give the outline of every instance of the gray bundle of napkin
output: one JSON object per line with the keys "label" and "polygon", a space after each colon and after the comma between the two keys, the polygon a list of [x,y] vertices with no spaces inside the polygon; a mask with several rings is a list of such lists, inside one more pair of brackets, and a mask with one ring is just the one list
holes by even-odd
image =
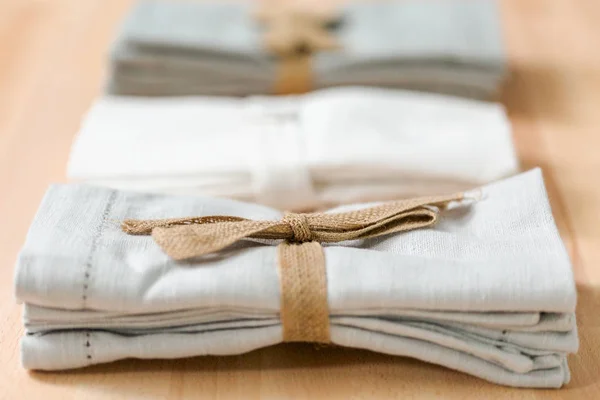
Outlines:
{"label": "gray bundle of napkin", "polygon": [[[499,384],[522,387],[559,387],[570,380],[566,354],[576,352],[578,344],[575,321],[576,294],[570,263],[554,223],[539,169],[483,187],[465,198],[475,199],[443,210],[435,227],[380,237],[323,246],[327,275],[327,293],[332,343],[420,359],[468,373]],[[21,343],[23,365],[29,369],[51,370],[73,368],[125,358],[174,358],[190,356],[238,354],[282,342],[280,291],[276,246],[249,241],[234,246],[218,257],[179,262],[169,258],[149,236],[129,236],[121,230],[118,222],[128,218],[145,219],[187,216],[229,215],[258,220],[280,220],[282,213],[267,207],[222,199],[140,194],[79,185],[61,185],[50,188],[32,225],[17,265],[16,294],[25,305],[25,334]]]}
{"label": "gray bundle of napkin", "polygon": [[[499,17],[496,3],[492,0],[408,0],[400,1],[365,3],[359,2],[342,5],[336,10],[337,22],[327,29],[340,45],[340,50],[321,51],[313,56],[313,88],[347,85],[377,86],[431,91],[477,98],[493,98],[505,73],[505,55],[503,50]],[[187,2],[143,0],[134,7],[118,35],[111,56],[111,72],[107,92],[114,94],[149,96],[190,95],[241,95],[273,93],[278,59],[266,50],[263,40],[264,27],[255,17],[256,2]]]}

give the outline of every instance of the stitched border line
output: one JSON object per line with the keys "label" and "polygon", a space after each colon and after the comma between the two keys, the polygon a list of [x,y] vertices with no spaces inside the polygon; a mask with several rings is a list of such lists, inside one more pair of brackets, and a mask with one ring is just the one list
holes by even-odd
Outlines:
{"label": "stitched border line", "polygon": [[87,360],[91,360],[92,359],[91,350],[91,346],[90,335],[91,337],[90,331],[85,331],[85,340],[86,354],[86,358]]}
{"label": "stitched border line", "polygon": [[[82,294],[82,308],[85,309],[87,305],[89,282],[91,273],[93,258],[97,249],[100,238],[104,230],[108,216],[110,213],[115,200],[117,192],[113,191],[110,195],[102,215],[101,221],[96,230],[93,237],[92,242],[88,256],[84,265],[84,274]],[[91,335],[90,331],[86,330],[84,339],[85,341],[84,345],[86,349],[86,357],[87,361],[92,361],[91,340]]]}
{"label": "stitched border line", "polygon": [[90,280],[93,258],[97,249],[100,238],[104,230],[108,216],[111,210],[116,197],[116,193],[114,190],[110,195],[102,215],[101,223],[99,224],[93,237],[92,242],[88,256],[84,265],[84,274],[82,294],[82,308],[85,309],[87,305],[89,281]]}

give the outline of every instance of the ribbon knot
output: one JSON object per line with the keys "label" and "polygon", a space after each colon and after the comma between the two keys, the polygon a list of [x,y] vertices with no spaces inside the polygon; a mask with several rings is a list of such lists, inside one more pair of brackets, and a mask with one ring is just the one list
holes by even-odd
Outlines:
{"label": "ribbon knot", "polygon": [[311,231],[308,219],[305,214],[289,213],[285,213],[283,219],[290,227],[292,231],[292,238],[288,239],[288,241],[297,243],[301,243],[308,242],[313,240],[313,235]]}

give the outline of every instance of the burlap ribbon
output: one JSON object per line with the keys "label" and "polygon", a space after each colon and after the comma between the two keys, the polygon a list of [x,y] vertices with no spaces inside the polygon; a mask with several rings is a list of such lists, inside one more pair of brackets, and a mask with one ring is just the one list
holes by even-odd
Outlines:
{"label": "burlap ribbon", "polygon": [[339,45],[327,30],[328,26],[335,22],[337,16],[330,10],[303,7],[286,1],[279,0],[268,3],[263,2],[255,14],[256,19],[264,25],[266,30],[263,38],[264,46],[272,53],[278,57],[278,70],[276,74],[274,93],[279,94],[299,94],[308,92],[312,86],[312,68],[311,64],[312,54],[318,51],[338,49]]}
{"label": "burlap ribbon", "polygon": [[330,243],[369,238],[428,227],[436,223],[440,210],[450,202],[463,200],[463,193],[450,195],[425,197],[384,203],[376,206],[348,212],[300,214],[286,213],[281,221],[258,221],[230,216],[189,217],[157,220],[124,220],[121,229],[128,234],[151,235],[155,241],[168,255],[177,260],[193,258],[216,252],[246,238],[284,240],[278,247],[278,263],[281,291],[281,317],[285,341],[329,343],[329,310],[327,300],[327,285],[324,253],[320,243]]}

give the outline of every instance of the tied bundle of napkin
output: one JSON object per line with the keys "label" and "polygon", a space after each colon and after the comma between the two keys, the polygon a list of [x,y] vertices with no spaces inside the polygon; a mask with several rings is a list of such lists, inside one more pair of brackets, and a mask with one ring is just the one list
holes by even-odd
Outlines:
{"label": "tied bundle of napkin", "polygon": [[[500,384],[522,387],[559,387],[570,380],[566,355],[578,349],[575,319],[576,294],[569,258],[555,227],[540,171],[534,170],[472,191],[443,208],[424,207],[439,216],[436,226],[341,243],[322,244],[326,277],[326,301],[330,322],[329,341],[334,344],[411,357],[462,371]],[[25,333],[21,343],[24,368],[50,370],[74,368],[126,358],[174,358],[191,356],[239,354],[283,341],[278,250],[269,240],[245,240],[211,256],[176,261],[163,251],[153,236],[125,234],[119,223],[132,218],[141,220],[197,216],[227,216],[261,220],[282,220],[281,212],[262,206],[218,199],[141,194],[80,185],[51,186],[31,227],[17,264],[16,295],[25,305]],[[354,210],[369,206],[344,206]]]}
{"label": "tied bundle of napkin", "polygon": [[[424,2],[417,0],[386,2],[351,2],[331,11],[325,20],[319,14],[313,18],[322,18],[311,25],[317,31],[313,36],[325,43],[296,43],[300,50],[308,51],[310,80],[306,89],[348,85],[378,86],[437,92],[476,98],[489,98],[494,96],[505,74],[505,58],[497,6],[494,0],[432,0]],[[282,72],[281,67],[290,56],[282,55],[268,42],[269,34],[276,39],[285,34],[272,30],[294,18],[288,14],[299,10],[274,10],[267,19],[258,17],[261,2],[178,2],[146,0],[138,3],[126,19],[113,47],[108,92],[113,94],[149,96],[188,95],[238,95],[286,93],[277,89]],[[266,5],[267,14],[276,5]],[[299,79],[297,73],[289,79]]]}
{"label": "tied bundle of napkin", "polygon": [[72,149],[68,174],[73,180],[119,189],[174,194],[194,194],[233,198],[260,203],[287,210],[305,210],[355,202],[365,202],[461,191],[517,173],[518,167],[512,142],[510,124],[501,105],[432,94],[369,88],[334,88],[301,96],[232,98],[216,97],[167,98],[105,97],[96,102],[86,117]]}

